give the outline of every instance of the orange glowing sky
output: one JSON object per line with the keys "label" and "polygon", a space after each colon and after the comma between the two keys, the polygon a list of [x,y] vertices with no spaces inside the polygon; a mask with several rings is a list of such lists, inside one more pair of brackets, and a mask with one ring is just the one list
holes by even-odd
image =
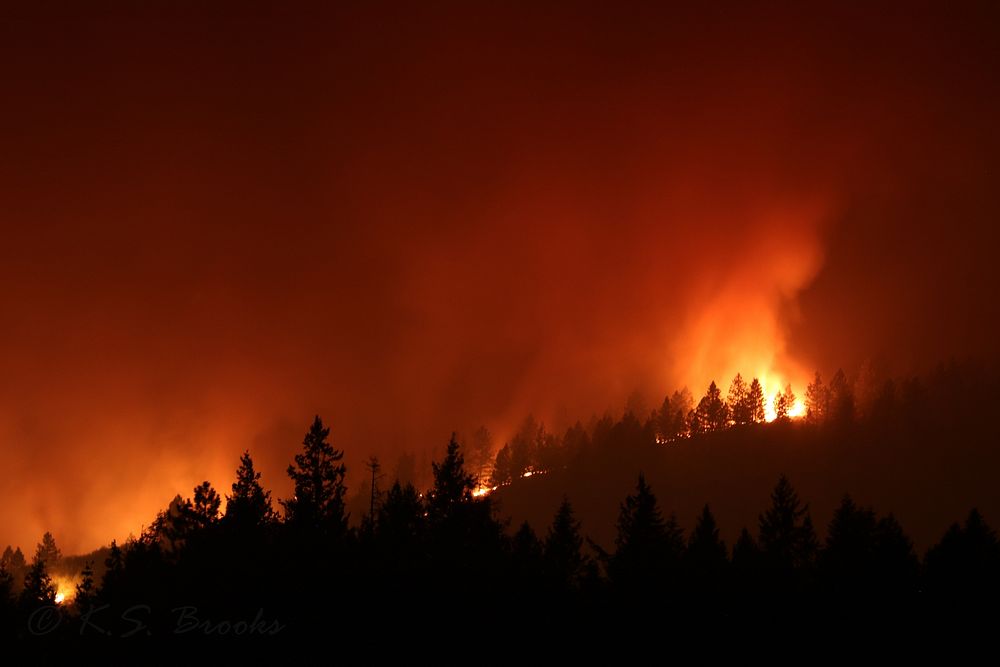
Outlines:
{"label": "orange glowing sky", "polygon": [[205,477],[226,490],[242,449],[249,447],[278,497],[290,490],[283,472],[313,414],[322,414],[352,468],[376,453],[391,471],[401,451],[438,454],[451,433],[486,424],[502,436],[529,411],[555,426],[621,405],[637,389],[655,406],[666,392],[687,384],[697,396],[713,378],[725,389],[735,372],[767,378],[769,393],[789,381],[801,396],[810,374],[872,360],[895,373],[955,355],[995,355],[997,214],[998,20],[989,2],[940,13],[907,4],[905,13],[754,5],[680,12],[661,3],[478,7],[469,2],[404,8],[371,4],[294,10],[265,3],[152,3],[94,8],[12,8],[1,21],[0,198],[0,446],[2,450],[0,540],[30,549],[47,528],[68,554],[122,538]]}

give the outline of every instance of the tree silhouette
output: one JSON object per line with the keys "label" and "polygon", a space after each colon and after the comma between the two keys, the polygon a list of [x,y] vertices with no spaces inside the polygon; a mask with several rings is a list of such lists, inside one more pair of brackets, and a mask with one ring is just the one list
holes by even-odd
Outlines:
{"label": "tree silhouette", "polygon": [[693,435],[722,430],[728,426],[729,416],[729,408],[721,397],[721,393],[714,381],[710,385],[705,396],[700,401],[689,417],[690,430]]}
{"label": "tree silhouette", "polygon": [[241,455],[239,467],[236,472],[236,481],[231,485],[232,495],[226,496],[226,510],[223,519],[225,525],[242,529],[260,528],[273,524],[277,519],[271,503],[270,492],[265,490],[260,483],[261,474],[255,470],[252,458],[248,450]]}
{"label": "tree silhouette", "polygon": [[0,558],[0,569],[4,570],[10,574],[13,580],[15,588],[19,588],[24,579],[27,568],[26,560],[20,548],[13,549],[8,545]]}
{"label": "tree silhouette", "polygon": [[582,551],[583,539],[580,533],[580,522],[576,520],[569,500],[564,497],[557,511],[544,543],[544,552],[545,564],[550,580],[559,587],[566,588],[576,585],[583,576],[586,564],[586,559]]}
{"label": "tree silhouette", "polygon": [[36,557],[31,564],[25,577],[24,586],[21,595],[22,604],[29,609],[34,609],[44,605],[55,605],[57,591],[48,573],[45,560],[40,558]]}
{"label": "tree silhouette", "polygon": [[807,567],[812,564],[817,548],[816,537],[808,510],[808,505],[803,505],[786,477],[781,475],[771,495],[772,506],[759,517],[759,543],[767,564],[774,570],[786,572]]}
{"label": "tree silhouette", "polygon": [[0,562],[0,638],[5,638],[12,633],[12,626],[14,611],[14,578],[8,569]]}
{"label": "tree silhouette", "polygon": [[186,505],[187,513],[196,527],[205,528],[214,524],[218,521],[221,504],[221,497],[207,480],[194,488],[194,499]]}
{"label": "tree silhouette", "polygon": [[347,527],[344,499],[346,488],[344,482],[346,467],[342,462],[343,452],[335,449],[327,440],[330,432],[317,414],[302,443],[303,451],[295,456],[293,465],[289,465],[287,472],[294,484],[294,493],[292,498],[282,501],[287,520],[291,525],[319,531],[322,535],[341,536]]}
{"label": "tree silhouette", "polygon": [[61,558],[61,553],[51,533],[47,531],[44,534],[41,542],[37,545],[34,560],[43,562],[49,567],[57,563]]}
{"label": "tree silhouette", "polygon": [[873,577],[884,594],[912,594],[916,588],[919,569],[919,562],[912,542],[904,532],[902,527],[892,514],[879,519],[875,529],[875,548],[873,568],[874,572]]}
{"label": "tree silhouette", "polygon": [[519,478],[524,472],[534,469],[537,463],[539,449],[544,441],[546,434],[543,426],[536,421],[533,415],[528,415],[509,443],[510,447],[509,452],[512,478]]}
{"label": "tree silhouette", "polygon": [[473,434],[470,440],[468,449],[469,457],[468,465],[479,481],[485,483],[488,479],[494,452],[494,437],[486,426],[480,426]]}
{"label": "tree silhouette", "polygon": [[454,508],[458,505],[472,500],[472,492],[475,487],[475,477],[471,474],[467,473],[464,467],[464,459],[459,447],[455,434],[453,434],[447,448],[445,457],[440,464],[432,463],[434,482],[434,488],[428,492],[427,497],[428,514],[432,521],[442,522],[452,516]]}
{"label": "tree silhouette", "polygon": [[511,540],[511,550],[516,576],[524,588],[531,588],[543,567],[544,557],[544,546],[529,523],[526,521],[521,524]]}
{"label": "tree silhouette", "polygon": [[505,444],[497,453],[490,479],[491,486],[500,486],[511,482],[514,474],[511,458],[511,450],[509,444]]}
{"label": "tree silhouette", "polygon": [[178,493],[171,501],[166,509],[158,513],[154,520],[146,531],[146,536],[151,540],[156,540],[166,552],[175,553],[184,546],[196,529],[202,526],[200,519],[195,516],[192,499],[185,499]]}
{"label": "tree silhouette", "polygon": [[362,522],[362,527],[363,531],[370,534],[375,529],[376,513],[376,509],[383,492],[379,488],[379,479],[384,476],[380,473],[381,468],[381,464],[376,456],[370,456],[365,465],[370,474],[370,478],[368,492],[368,511],[363,515]]}
{"label": "tree silhouette", "polygon": [[787,419],[789,413],[794,406],[796,401],[796,397],[789,383],[783,391],[778,392],[774,400],[775,419],[780,420]]}
{"label": "tree silhouette", "polygon": [[687,436],[689,431],[687,418],[693,407],[693,399],[689,390],[686,387],[681,390],[674,391],[670,400],[670,407],[672,414],[672,424],[670,428],[671,437],[677,438]]}
{"label": "tree silhouette", "polygon": [[688,432],[688,417],[692,409],[692,399],[689,391],[685,389],[678,391],[674,391],[672,395],[665,397],[661,406],[656,412],[654,417],[657,436],[661,443],[686,436]]}
{"label": "tree silhouette", "polygon": [[739,372],[733,380],[730,387],[728,397],[728,405],[730,406],[732,422],[737,425],[749,424],[752,420],[752,413],[750,400],[749,388]]}
{"label": "tree silhouette", "polygon": [[823,383],[820,373],[817,371],[812,382],[807,386],[806,397],[806,415],[808,420],[812,422],[822,422],[826,417],[828,412],[829,398],[829,393]]}
{"label": "tree silhouette", "polygon": [[453,595],[463,598],[497,589],[504,566],[506,540],[502,525],[493,518],[492,504],[489,497],[474,498],[471,493],[475,487],[475,477],[464,468],[464,460],[457,439],[452,435],[441,463],[432,463],[434,485],[426,495],[427,529],[427,550],[430,567],[429,579],[437,588],[436,595]]}
{"label": "tree silhouette", "polygon": [[855,399],[853,389],[842,369],[838,369],[831,381],[828,390],[828,417],[837,423],[843,424],[851,421],[855,415]]}
{"label": "tree silhouette", "polygon": [[875,559],[877,518],[874,511],[869,508],[858,508],[849,496],[845,496],[837,509],[829,526],[825,547],[820,555],[819,563],[821,574],[831,588],[838,594],[853,595],[870,592],[877,582],[873,580]]}
{"label": "tree silhouette", "polygon": [[75,590],[74,603],[79,613],[85,613],[95,604],[97,591],[94,578],[93,564],[91,561],[87,561],[81,573],[81,581],[76,585]]}
{"label": "tree silhouette", "polygon": [[753,378],[748,391],[747,401],[749,406],[750,421],[754,423],[760,423],[764,422],[766,418],[765,399],[762,386],[757,378]]}
{"label": "tree silhouette", "polygon": [[423,533],[424,523],[424,509],[418,493],[412,484],[401,485],[398,479],[387,493],[385,499],[378,508],[376,525],[379,538],[395,549],[418,540]]}
{"label": "tree silhouette", "polygon": [[424,575],[428,561],[426,520],[424,505],[415,487],[409,483],[402,485],[397,479],[386,493],[383,501],[377,507],[373,539],[374,553],[371,572],[369,576],[373,583],[383,586],[383,591],[390,595],[399,595],[405,592],[421,595],[427,594],[424,587],[427,582]]}
{"label": "tree silhouette", "polygon": [[929,589],[936,594],[955,595],[988,599],[1000,592],[1000,544],[994,531],[985,521],[977,509],[972,509],[963,526],[956,523],[951,526],[939,543],[929,550],[925,558],[926,580]]}
{"label": "tree silhouette", "polygon": [[684,556],[685,569],[689,577],[692,588],[698,592],[719,591],[726,583],[725,578],[729,564],[726,546],[720,538],[718,525],[707,503],[698,518],[694,529],[691,534]]}
{"label": "tree silhouette", "polygon": [[682,532],[673,517],[665,522],[658,507],[656,498],[644,477],[640,474],[635,493],[627,497],[621,506],[617,525],[616,550],[609,560],[608,569],[612,581],[622,590],[636,592],[644,588],[662,591],[671,584],[684,548]]}
{"label": "tree silhouette", "polygon": [[757,542],[745,526],[741,531],[733,548],[732,561],[735,568],[741,571],[746,572],[756,569],[760,565],[761,552]]}

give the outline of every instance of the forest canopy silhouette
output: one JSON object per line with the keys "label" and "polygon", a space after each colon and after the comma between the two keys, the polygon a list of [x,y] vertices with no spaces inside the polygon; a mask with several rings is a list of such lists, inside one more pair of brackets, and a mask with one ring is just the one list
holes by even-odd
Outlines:
{"label": "forest canopy silhouette", "polygon": [[[627,609],[659,600],[668,604],[653,615],[676,623],[797,622],[803,606],[819,618],[909,625],[955,621],[954,600],[979,605],[1000,594],[1000,541],[981,510],[975,506],[934,527],[935,540],[919,550],[898,515],[860,502],[846,492],[823,499],[833,509],[821,518],[784,473],[774,478],[769,498],[746,524],[725,532],[709,497],[694,511],[682,513],[664,503],[661,490],[678,499],[683,491],[655,486],[650,477],[664,478],[663,466],[686,465],[675,453],[691,457],[731,457],[741,466],[762,455],[762,442],[785,442],[843,460],[824,471],[824,479],[836,479],[835,466],[857,471],[860,455],[877,480],[890,473],[895,462],[880,463],[867,446],[898,452],[899,441],[973,438],[994,431],[992,416],[963,406],[961,387],[1000,394],[996,377],[979,377],[973,369],[950,367],[926,380],[911,379],[898,393],[891,381],[865,402],[839,371],[827,385],[818,374],[808,388],[805,415],[767,420],[750,382],[735,377],[726,401],[714,381],[695,407],[682,391],[666,397],[660,409],[577,425],[555,438],[530,417],[518,435],[498,452],[487,477],[477,473],[454,434],[431,467],[431,487],[419,491],[411,482],[384,478],[376,458],[368,463],[372,481],[360,516],[351,516],[342,452],[330,440],[331,429],[316,415],[286,473],[295,484],[292,496],[275,500],[262,485],[250,451],[242,454],[229,491],[221,493],[205,480],[186,498],[179,495],[138,535],[83,556],[64,557],[52,534],[45,533],[30,559],[20,548],[7,547],[0,561],[0,595],[5,635],[78,637],[93,632],[128,638],[138,629],[162,638],[180,634],[308,635],[331,620],[360,633],[373,631],[366,619],[375,614],[383,627],[424,627],[411,613],[412,605],[475,609],[478,619],[498,619],[515,609],[526,618],[554,618],[560,623],[616,623]],[[597,517],[579,510],[572,497],[607,500],[598,487],[612,472],[635,475],[628,493],[606,508],[615,514],[609,540],[588,529]],[[543,521],[514,523],[502,510],[506,501],[531,503],[544,513]],[[541,502],[555,478],[567,492],[555,502]],[[686,420],[676,422],[678,396],[689,406]],[[917,508],[898,505],[913,519],[922,519]],[[59,621],[39,626],[42,610]],[[475,623],[458,622],[464,631],[476,633]],[[717,423],[703,415],[722,412]]]}
{"label": "forest canopy silhouette", "polygon": [[997,594],[999,349],[1000,215],[1000,3],[984,0],[955,3],[612,2],[351,2],[14,1],[0,5],[0,497],[0,634],[74,648],[78,639],[234,635],[330,638],[334,629],[386,651],[389,628],[422,647],[454,626],[482,647],[517,645],[570,628],[579,637],[632,637],[643,620],[656,630],[711,627],[894,625],[921,630],[967,621]]}

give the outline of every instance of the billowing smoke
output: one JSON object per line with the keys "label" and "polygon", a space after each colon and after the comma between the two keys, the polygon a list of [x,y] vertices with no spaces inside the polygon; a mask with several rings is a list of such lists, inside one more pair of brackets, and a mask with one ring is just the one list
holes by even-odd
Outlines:
{"label": "billowing smoke", "polygon": [[296,15],[241,4],[224,13],[181,8],[15,18],[0,38],[0,72],[6,85],[0,175],[4,239],[0,249],[0,437],[4,460],[0,541],[30,547],[47,528],[70,553],[122,538],[204,478],[227,491],[240,451],[249,447],[277,497],[290,491],[284,471],[314,413],[322,414],[352,468],[377,453],[391,474],[402,451],[438,457],[451,433],[488,425],[502,438],[530,411],[554,428],[622,405],[634,391],[652,402],[686,384],[697,396],[713,378],[725,386],[737,371],[801,389],[811,373],[876,357],[895,372],[955,354],[989,354],[997,307],[986,295],[996,276],[986,248],[997,248],[991,176],[997,167],[995,22],[977,9],[947,17],[910,13],[903,22],[874,22],[875,11],[829,15],[763,9],[680,13],[656,3],[646,8],[497,9],[324,10]]}

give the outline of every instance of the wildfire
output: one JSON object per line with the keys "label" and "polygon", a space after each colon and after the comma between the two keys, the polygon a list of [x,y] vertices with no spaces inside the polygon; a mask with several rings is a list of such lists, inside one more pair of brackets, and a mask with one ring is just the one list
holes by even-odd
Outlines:
{"label": "wildfire", "polygon": [[472,491],[472,496],[477,498],[485,496],[498,488],[495,486],[492,487],[484,485],[480,485]]}
{"label": "wildfire", "polygon": [[[778,401],[784,392],[791,389],[791,383],[784,378],[774,373],[766,372],[756,376],[760,383],[765,397],[764,405],[766,422],[772,422],[777,419]],[[797,396],[786,409],[786,416],[793,419],[805,416],[805,404],[801,397]]]}
{"label": "wildfire", "polygon": [[791,418],[801,418],[805,416],[806,412],[806,407],[803,400],[797,398],[792,407],[788,411],[787,415]]}
{"label": "wildfire", "polygon": [[62,604],[70,601],[75,597],[77,580],[70,577],[56,576],[52,578],[52,582],[56,590],[55,600],[56,604]]}
{"label": "wildfire", "polygon": [[[498,486],[491,486],[481,483],[472,491],[472,496],[475,498],[483,497],[488,495],[499,488]],[[547,471],[543,470],[530,469],[523,472],[520,476],[520,478],[528,478],[537,475],[543,474]]]}

